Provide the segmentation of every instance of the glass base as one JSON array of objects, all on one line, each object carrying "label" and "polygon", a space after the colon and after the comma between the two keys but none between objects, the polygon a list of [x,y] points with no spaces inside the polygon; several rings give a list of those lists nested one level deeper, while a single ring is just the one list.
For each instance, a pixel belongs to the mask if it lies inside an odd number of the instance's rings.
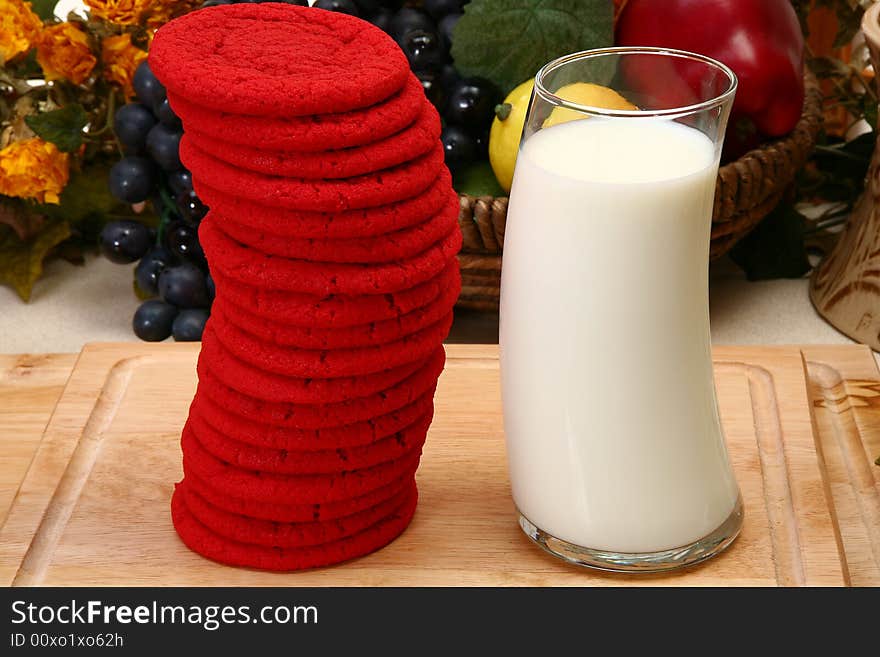
[{"label": "glass base", "polygon": [[616,572],[636,572],[647,573],[668,571],[700,563],[718,554],[728,547],[740,533],[743,519],[743,507],[740,497],[728,518],[716,529],[706,536],[688,545],[662,551],[649,553],[621,553],[599,550],[578,546],[557,538],[539,528],[519,512],[519,525],[527,536],[539,546],[551,554],[570,563],[601,570]]}]

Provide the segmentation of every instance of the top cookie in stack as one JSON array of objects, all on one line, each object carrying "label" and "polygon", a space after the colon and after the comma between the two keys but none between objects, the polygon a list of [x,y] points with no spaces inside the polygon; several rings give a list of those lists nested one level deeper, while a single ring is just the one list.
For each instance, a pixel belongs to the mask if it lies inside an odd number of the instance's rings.
[{"label": "top cookie in stack", "polygon": [[199,361],[199,386],[183,436],[185,480],[178,486],[172,505],[175,527],[192,549],[224,563],[284,570],[330,564],[378,549],[405,529],[416,507],[415,471],[434,408],[430,400],[443,364],[442,342],[449,329],[461,281],[455,256],[460,247],[458,200],[443,162],[439,118],[396,44],[379,29],[348,15],[281,4],[241,4],[206,8],[161,27],[151,48],[150,63],[186,129],[180,152],[198,194],[211,209],[199,232],[217,290]]}]

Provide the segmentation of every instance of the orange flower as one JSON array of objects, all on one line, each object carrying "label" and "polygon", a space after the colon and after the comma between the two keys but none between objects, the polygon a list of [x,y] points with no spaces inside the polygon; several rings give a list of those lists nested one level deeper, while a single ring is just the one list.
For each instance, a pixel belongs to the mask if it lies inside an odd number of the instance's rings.
[{"label": "orange flower", "polygon": [[75,24],[68,22],[64,22],[46,28],[40,36],[37,45],[37,59],[43,70],[46,80],[68,79],[75,84],[80,84],[87,78],[92,71],[97,61],[91,52],[86,34]]},{"label": "orange flower", "polygon": [[167,22],[171,19],[197,8],[202,0],[83,0],[90,10],[90,15],[120,25],[146,25],[152,27],[158,26]]},{"label": "orange flower", "polygon": [[172,19],[194,10],[200,7],[203,0],[153,0],[147,20],[147,24],[152,27],[156,27],[168,22]]},{"label": "orange flower", "polygon": [[34,199],[42,203],[58,204],[60,195],[69,180],[69,154],[60,152],[54,144],[36,137],[11,143],[0,151],[0,194],[29,199]]},{"label": "orange flower", "polygon": [[112,82],[117,84],[124,91],[126,98],[131,98],[134,94],[132,83],[133,74],[138,65],[147,58],[147,53],[133,45],[129,33],[116,36],[110,36],[103,39],[101,57],[105,77]]},{"label": "orange flower", "polygon": [[31,9],[30,3],[19,0],[0,0],[0,65],[23,53],[28,52],[34,44],[42,27],[42,22],[39,18]]},{"label": "orange flower", "polygon": [[103,19],[119,25],[139,25],[155,0],[85,0],[85,4],[89,7],[91,16]]}]

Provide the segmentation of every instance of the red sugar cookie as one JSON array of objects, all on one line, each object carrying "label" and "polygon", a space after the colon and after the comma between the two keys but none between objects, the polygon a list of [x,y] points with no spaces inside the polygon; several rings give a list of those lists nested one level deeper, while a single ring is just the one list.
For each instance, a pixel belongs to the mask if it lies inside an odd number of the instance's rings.
[{"label": "red sugar cookie", "polygon": [[430,389],[412,402],[393,412],[356,423],[321,429],[307,430],[275,426],[240,417],[212,401],[204,394],[197,395],[192,402],[190,413],[197,414],[210,425],[228,436],[234,436],[236,440],[262,449],[279,450],[334,450],[338,448],[351,448],[367,445],[402,430],[433,409],[433,389]]},{"label": "red sugar cookie", "polygon": [[422,329],[440,320],[453,308],[461,288],[459,275],[455,281],[441,293],[439,297],[427,305],[393,319],[354,326],[328,329],[297,326],[258,316],[229,302],[226,297],[218,298],[215,302],[230,323],[260,339],[280,345],[309,349],[332,349],[365,347],[389,342]]},{"label": "red sugar cookie", "polygon": [[187,140],[209,155],[233,166],[268,175],[320,180],[348,178],[394,167],[418,158],[437,145],[440,134],[440,120],[435,107],[426,101],[421,114],[414,123],[399,132],[379,141],[352,148],[312,152],[269,150],[262,145],[258,148],[233,143],[204,134],[198,128],[198,124],[188,125],[186,129]]},{"label": "red sugar cookie", "polygon": [[424,435],[409,452],[399,458],[363,469],[338,471],[332,474],[287,475],[245,470],[221,461],[204,449],[187,422],[182,434],[181,443],[185,473],[191,470],[210,485],[234,497],[275,504],[321,504],[341,501],[367,493],[390,483],[419,463]]},{"label": "red sugar cookie", "polygon": [[225,215],[220,211],[211,210],[210,214],[218,226],[233,239],[242,244],[268,254],[287,258],[330,263],[362,263],[366,264],[388,262],[405,259],[421,253],[444,237],[457,225],[459,212],[459,200],[456,194],[450,193],[449,204],[439,212],[421,223],[401,230],[372,237],[320,240],[275,234],[268,230],[259,230],[236,221],[234,217]]},{"label": "red sugar cookie", "polygon": [[278,548],[299,548],[320,545],[346,538],[365,530],[393,514],[412,493],[415,486],[414,482],[375,506],[346,516],[331,520],[294,523],[273,522],[229,513],[211,504],[188,485],[188,479],[177,485],[184,497],[184,503],[193,517],[211,531],[226,538],[243,543]]},{"label": "red sugar cookie", "polygon": [[423,367],[407,379],[384,391],[367,396],[331,404],[313,405],[290,403],[269,402],[244,395],[226,386],[215,377],[208,367],[199,372],[199,384],[197,394],[204,394],[212,401],[232,413],[245,419],[275,426],[307,430],[324,429],[363,422],[401,409],[434,389],[445,362],[445,352],[439,346],[430,357],[426,359]]},{"label": "red sugar cookie", "polygon": [[461,248],[462,233],[456,224],[447,236],[416,256],[395,262],[367,265],[359,264],[319,263],[276,257],[243,246],[225,234],[209,216],[201,222],[199,229],[200,242],[207,256],[212,271],[255,287],[284,290],[316,295],[377,295],[404,290],[431,279],[442,271]]},{"label": "red sugar cookie", "polygon": [[275,321],[308,328],[325,328],[330,329],[363,325],[368,323],[395,319],[427,305],[438,299],[443,292],[461,283],[458,261],[452,258],[438,275],[407,289],[388,294],[366,295],[336,295],[320,296],[281,290],[269,290],[246,284],[226,276],[216,268],[211,272],[219,295],[246,312]]},{"label": "red sugar cookie", "polygon": [[398,202],[364,209],[333,213],[326,213],[292,210],[259,204],[205,184],[199,184],[198,193],[203,202],[223,217],[232,217],[237,223],[274,234],[302,239],[349,239],[382,235],[419,224],[442,210],[453,193],[450,174],[444,166],[429,187],[420,194]]},{"label": "red sugar cookie", "polygon": [[262,116],[302,116],[364,108],[384,100],[402,88],[410,72],[407,60],[400,49],[387,34],[366,22],[342,13],[271,3],[222,5],[187,14],[162,26],[151,42],[149,59],[151,68],[166,88],[183,97],[209,107],[222,107],[224,111]]},{"label": "red sugar cookie", "polygon": [[415,447],[421,445],[432,420],[432,410],[425,414],[411,425],[391,435],[362,446],[310,451],[298,450],[280,450],[254,446],[236,439],[235,435],[229,436],[217,430],[195,411],[190,413],[188,424],[203,448],[217,458],[235,467],[253,471],[286,475],[334,474],[342,470],[357,470],[371,467],[403,457]]},{"label": "red sugar cookie", "polygon": [[168,90],[168,98],[172,108],[183,122],[185,129],[196,126],[204,134],[214,138],[251,147],[258,145],[262,148],[303,152],[318,152],[362,146],[384,139],[401,131],[414,122],[421,112],[425,102],[424,91],[418,79],[411,73],[400,91],[379,103],[362,109],[304,116],[267,117],[238,114],[223,110],[213,102],[204,107]]},{"label": "red sugar cookie", "polygon": [[305,378],[276,373],[255,367],[235,356],[217,339],[214,328],[216,323],[213,317],[205,328],[197,369],[199,373],[208,367],[214,375],[227,386],[244,394],[267,401],[306,404],[322,404],[333,403],[377,393],[399,383],[413,374],[422,366],[424,358],[414,358],[410,361],[366,376],[346,376],[331,378]]},{"label": "red sugar cookie", "polygon": [[201,184],[205,184],[262,204],[286,208],[323,212],[337,212],[377,206],[402,200],[417,195],[427,189],[436,178],[444,164],[443,148],[439,141],[427,152],[408,162],[387,169],[349,178],[316,181],[304,178],[273,176],[245,170],[229,164],[209,155],[195,145],[186,132],[180,140],[180,160],[192,173],[194,189],[201,195]]},{"label": "red sugar cookie", "polygon": [[171,504],[172,520],[178,535],[190,549],[210,559],[229,565],[284,571],[314,568],[344,561],[370,553],[388,544],[404,531],[411,520],[417,506],[417,492],[414,487],[411,493],[397,510],[371,527],[347,538],[317,546],[301,548],[273,548],[245,544],[225,538],[211,531],[194,517],[185,504],[183,496],[176,489]]},{"label": "red sugar cookie", "polygon": [[230,352],[242,360],[263,369],[281,374],[285,376],[318,379],[332,379],[342,377],[358,377],[383,371],[420,360],[431,354],[447,337],[453,318],[451,310],[442,319],[427,327],[394,341],[368,347],[319,350],[281,346],[260,339],[240,329],[226,319],[222,307],[212,309],[211,326],[218,339]]},{"label": "red sugar cookie", "polygon": [[322,504],[309,504],[301,505],[261,503],[234,497],[207,484],[191,471],[186,473],[185,480],[190,489],[194,490],[204,499],[217,508],[233,514],[275,522],[284,522],[295,523],[325,521],[347,516],[376,506],[414,483],[415,467],[410,472],[406,472],[389,484],[363,495],[338,502]]}]

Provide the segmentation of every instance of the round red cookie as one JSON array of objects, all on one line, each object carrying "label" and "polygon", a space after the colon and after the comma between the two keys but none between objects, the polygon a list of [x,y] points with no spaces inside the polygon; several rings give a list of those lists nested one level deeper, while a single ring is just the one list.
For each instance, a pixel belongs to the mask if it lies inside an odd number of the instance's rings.
[{"label": "round red cookie", "polygon": [[368,347],[318,350],[281,346],[260,339],[240,329],[226,319],[222,308],[212,308],[211,324],[214,332],[219,340],[229,351],[240,359],[257,367],[289,377],[299,377],[307,379],[334,379],[346,377],[362,377],[407,364],[426,358],[440,345],[447,336],[452,324],[453,316],[451,310],[440,321],[395,341]]},{"label": "round red cookie", "polygon": [[198,193],[203,183],[265,205],[321,212],[336,212],[377,206],[406,199],[421,193],[431,185],[444,165],[443,147],[439,141],[426,153],[408,162],[380,171],[352,177],[332,180],[316,180],[268,175],[242,169],[211,156],[196,146],[186,132],[180,140],[180,160],[192,173],[194,187]]},{"label": "round red cookie", "polygon": [[196,413],[210,425],[228,436],[234,436],[238,441],[262,449],[304,451],[344,449],[368,445],[400,431],[433,410],[433,388],[415,400],[399,409],[378,417],[342,426],[308,430],[275,426],[238,416],[212,401],[204,394],[196,395],[191,405],[190,414]]},{"label": "round red cookie", "polygon": [[270,372],[253,366],[235,356],[218,340],[214,330],[216,322],[212,317],[205,329],[197,369],[200,374],[207,368],[227,386],[246,395],[269,401],[305,404],[322,404],[338,402],[379,392],[399,383],[413,374],[422,366],[423,358],[414,358],[409,362],[367,375],[329,378],[305,378]]},{"label": "round red cookie", "polygon": [[212,532],[238,542],[277,548],[301,548],[333,542],[361,532],[394,513],[412,493],[416,482],[410,483],[391,497],[370,508],[334,520],[291,523],[275,522],[233,514],[211,504],[188,485],[188,480],[184,480],[177,487],[183,495],[185,504],[192,516]]},{"label": "round red cookie", "polygon": [[441,211],[454,193],[449,172],[444,166],[430,186],[420,194],[398,202],[364,209],[330,213],[291,210],[257,203],[204,184],[199,185],[198,193],[203,202],[221,216],[234,218],[237,223],[278,235],[300,239],[349,239],[382,235],[419,224]]},{"label": "round red cookie", "polygon": [[312,405],[264,401],[245,395],[226,386],[213,375],[209,369],[200,372],[197,394],[204,394],[212,401],[232,413],[245,419],[275,426],[307,430],[324,429],[359,423],[392,413],[410,404],[435,388],[445,360],[445,354],[442,347],[438,347],[421,369],[405,380],[384,391],[367,396],[330,404]]},{"label": "round red cookie", "polygon": [[351,111],[303,116],[267,117],[242,115],[224,111],[214,103],[204,107],[168,90],[168,98],[172,108],[181,119],[186,130],[196,128],[204,135],[253,148],[256,144],[262,148],[303,152],[319,152],[363,146],[392,136],[413,123],[421,112],[425,102],[424,91],[418,79],[410,74],[402,89],[382,102],[365,108]]},{"label": "round red cookie", "polygon": [[325,521],[347,516],[376,506],[414,483],[415,466],[411,471],[405,473],[387,485],[360,496],[337,502],[322,504],[274,504],[258,502],[234,497],[224,491],[211,487],[191,471],[186,473],[185,480],[188,486],[215,507],[232,514],[270,521],[295,523]]},{"label": "round red cookie", "polygon": [[343,469],[358,470],[371,467],[403,457],[415,447],[423,442],[432,419],[433,412],[429,411],[409,426],[391,435],[362,446],[310,451],[285,449],[281,450],[254,446],[240,440],[234,435],[227,435],[216,429],[196,412],[191,412],[188,421],[189,426],[203,448],[217,458],[233,466],[248,470],[275,474],[294,475],[334,474]]},{"label": "round red cookie", "polygon": [[219,307],[228,321],[240,329],[244,330],[259,338],[279,345],[310,349],[329,349],[365,347],[389,342],[421,330],[443,318],[453,308],[461,288],[459,275],[451,286],[445,289],[438,298],[427,305],[393,319],[341,328],[315,328],[298,326],[258,316],[232,303],[223,295],[215,300],[214,307]]},{"label": "round red cookie", "polygon": [[194,102],[236,113],[263,116],[299,116],[340,112],[367,107],[387,99],[402,87],[410,72],[406,57],[390,37],[365,21],[341,13],[271,3],[223,5],[189,13],[162,26],[151,41],[149,59],[152,70],[167,89]]},{"label": "round red cookie", "polygon": [[390,483],[414,467],[419,461],[425,436],[406,454],[396,459],[366,468],[355,470],[341,470],[332,474],[285,475],[245,470],[221,461],[205,450],[187,422],[181,437],[181,446],[183,454],[184,472],[192,471],[210,485],[235,497],[274,504],[322,504],[341,501],[365,494]]},{"label": "round red cookie", "polygon": [[448,289],[460,285],[461,276],[457,260],[451,259],[438,275],[409,289],[387,294],[363,295],[338,295],[318,296],[282,290],[268,290],[246,284],[225,276],[215,267],[212,273],[218,295],[248,313],[275,321],[297,326],[330,329],[364,325],[369,323],[395,319],[434,302]]},{"label": "round red cookie", "polygon": [[312,152],[269,150],[262,146],[256,148],[214,138],[199,131],[197,125],[188,125],[186,131],[187,139],[204,152],[233,166],[269,175],[321,180],[354,177],[398,166],[422,156],[437,145],[440,134],[440,119],[434,106],[426,101],[417,120],[400,132],[378,141],[358,147],[317,152]]},{"label": "round red cookie", "polygon": [[445,236],[457,225],[459,212],[459,196],[451,193],[447,206],[424,222],[401,230],[372,237],[360,237],[348,239],[327,239],[299,238],[277,234],[239,223],[234,218],[214,210],[209,213],[225,233],[238,242],[267,254],[288,258],[329,263],[362,263],[366,264],[388,262],[409,258],[422,252]]},{"label": "round red cookie", "polygon": [[381,295],[411,288],[434,277],[446,267],[461,248],[462,233],[456,224],[444,238],[414,257],[387,263],[369,264],[319,263],[276,257],[243,246],[225,234],[209,216],[201,222],[199,229],[200,242],[206,254],[212,271],[255,287],[284,290],[316,295]]},{"label": "round red cookie", "polygon": [[229,565],[280,571],[298,570],[330,565],[370,553],[388,544],[404,531],[414,515],[417,503],[417,492],[415,488],[397,510],[371,527],[349,537],[320,545],[301,548],[282,548],[251,545],[231,540],[213,532],[194,518],[184,502],[183,495],[176,490],[172,498],[171,509],[172,521],[181,540],[192,550],[212,560]]}]

